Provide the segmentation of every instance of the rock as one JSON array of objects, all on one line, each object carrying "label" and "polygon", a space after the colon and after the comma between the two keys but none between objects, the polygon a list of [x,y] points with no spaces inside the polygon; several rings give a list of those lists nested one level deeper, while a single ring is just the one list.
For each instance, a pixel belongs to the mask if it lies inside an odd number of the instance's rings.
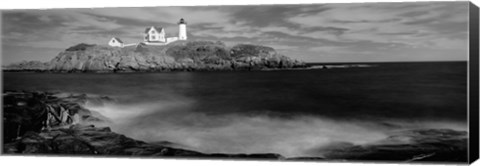
[{"label": "rock", "polygon": [[5,93],[3,98],[4,98],[3,114],[4,134],[4,141],[7,142],[14,140],[19,137],[23,135],[28,131],[40,131],[44,127],[45,127],[48,116],[46,105],[44,101],[46,98],[45,94],[39,93],[27,93],[16,92],[12,93]]},{"label": "rock", "polygon": [[127,156],[153,156],[176,157],[207,157],[220,158],[218,157],[230,158],[284,159],[281,155],[275,154],[207,154],[199,152],[177,148],[170,147],[159,144],[152,144],[132,139],[125,136],[113,132],[108,128],[97,128],[92,125],[80,126],[82,125],[75,125],[68,128],[58,128],[47,131],[43,131],[39,133],[35,132],[29,132],[20,139],[16,141],[5,144],[4,148],[4,152],[10,154],[14,153],[43,154],[69,154],[92,155],[104,155]]},{"label": "rock", "polygon": [[273,48],[269,47],[254,45],[244,44],[240,44],[235,46],[230,50],[231,57],[238,59],[246,57],[253,57],[266,58],[270,58],[276,55],[277,54],[276,52]]},{"label": "rock", "polygon": [[269,47],[255,45],[241,44],[229,48],[221,42],[203,41],[179,41],[163,46],[149,46],[141,44],[135,47],[127,47],[123,48],[95,45],[91,45],[83,43],[71,47],[60,53],[50,61],[45,63],[35,61],[18,63],[6,66],[3,70],[10,71],[40,71],[63,72],[124,72],[167,71],[184,70],[188,71],[201,70],[251,70],[274,69],[281,69],[301,67],[306,67],[305,63],[291,59],[283,55],[278,54],[273,48]]},{"label": "rock", "polygon": [[23,62],[14,63],[9,65],[5,67],[5,70],[14,71],[40,71],[49,70],[50,68],[50,63],[46,62],[34,61],[21,61]]},{"label": "rock", "polygon": [[466,162],[468,154],[467,155],[468,147],[467,140],[468,134],[464,131],[458,131],[447,129],[413,129],[392,133],[388,138],[370,144],[362,145],[356,145],[349,143],[337,143],[327,147],[323,147],[319,149],[320,153],[328,159],[355,160],[371,160],[394,161],[423,161],[462,162]]},{"label": "rock", "polygon": [[[274,154],[208,154],[185,149],[179,144],[167,141],[160,141],[156,143],[148,143],[130,138],[114,132],[108,127],[96,127],[88,122],[93,119],[102,120],[93,113],[79,105],[91,100],[111,101],[111,98],[104,96],[93,97],[82,94],[78,95],[61,93],[5,91],[3,96],[4,98],[4,112],[3,117],[4,125],[4,141],[3,152],[7,154],[24,154],[89,155],[135,156],[189,157],[240,158],[277,159],[283,159],[282,155]],[[67,116],[76,115],[83,117],[84,123],[74,123],[63,118],[62,114]]]},{"label": "rock", "polygon": [[80,44],[70,47],[67,49],[65,50],[68,51],[83,51],[90,47],[92,47],[96,45],[92,45],[84,43],[80,43]]},{"label": "rock", "polygon": [[5,91],[3,97],[4,101],[3,110],[3,118],[5,127],[4,140],[6,142],[14,141],[28,132],[39,132],[43,129],[59,127],[76,123],[80,121],[102,121],[102,119],[92,118],[90,111],[82,107],[81,104],[85,104],[86,100],[98,101],[109,101],[113,100],[104,96],[89,99],[86,95],[65,95],[42,92],[33,92]]}]

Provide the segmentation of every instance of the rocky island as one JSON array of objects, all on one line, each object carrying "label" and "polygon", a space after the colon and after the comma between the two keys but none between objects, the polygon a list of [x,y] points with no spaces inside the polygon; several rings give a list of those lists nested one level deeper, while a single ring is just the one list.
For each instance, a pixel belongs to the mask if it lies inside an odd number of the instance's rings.
[{"label": "rocky island", "polygon": [[123,48],[89,44],[82,43],[71,47],[60,53],[49,62],[27,61],[4,66],[4,71],[28,71],[51,72],[152,72],[175,71],[212,71],[225,70],[229,71],[238,70],[250,70],[283,69],[302,68],[307,67],[305,63],[280,54],[270,47],[247,44],[239,44],[232,47],[227,47],[223,42],[205,41],[176,41],[167,45],[159,46],[146,45],[141,43],[135,46],[127,47]]}]

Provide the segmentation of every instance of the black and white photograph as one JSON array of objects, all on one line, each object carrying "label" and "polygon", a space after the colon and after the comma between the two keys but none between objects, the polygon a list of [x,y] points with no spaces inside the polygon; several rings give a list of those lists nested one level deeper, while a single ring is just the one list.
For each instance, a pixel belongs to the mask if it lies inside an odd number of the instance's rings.
[{"label": "black and white photograph", "polygon": [[[19,156],[44,156],[171,159],[246,160],[292,162],[361,162],[466,164],[473,160],[469,156],[469,111],[479,111],[469,109],[469,75],[470,11],[475,8],[478,16],[478,7],[468,1],[424,1],[420,2],[391,2],[295,4],[115,7],[31,9],[1,9],[2,117],[2,155]],[[478,21],[476,25],[478,41]]]}]

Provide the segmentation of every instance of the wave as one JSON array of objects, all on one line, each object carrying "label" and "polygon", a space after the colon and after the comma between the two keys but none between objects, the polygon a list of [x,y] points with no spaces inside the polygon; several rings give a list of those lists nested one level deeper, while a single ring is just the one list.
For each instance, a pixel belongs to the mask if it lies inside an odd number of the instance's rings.
[{"label": "wave", "polygon": [[324,154],[316,152],[312,153],[311,148],[328,147],[341,141],[352,145],[364,145],[379,142],[390,136],[392,132],[415,129],[430,128],[447,128],[457,130],[466,130],[465,124],[446,121],[419,121],[415,122],[409,121],[382,121],[351,120],[345,121],[332,119],[325,117],[304,116],[300,115],[290,118],[282,118],[263,115],[245,115],[237,113],[219,114],[212,115],[196,110],[194,100],[164,100],[163,101],[136,103],[132,104],[112,103],[106,103],[102,105],[95,105],[85,104],[86,108],[97,112],[110,120],[108,125],[116,132],[121,133],[133,138],[149,142],[169,141],[190,149],[206,153],[277,153],[287,157],[311,156],[320,157]]}]

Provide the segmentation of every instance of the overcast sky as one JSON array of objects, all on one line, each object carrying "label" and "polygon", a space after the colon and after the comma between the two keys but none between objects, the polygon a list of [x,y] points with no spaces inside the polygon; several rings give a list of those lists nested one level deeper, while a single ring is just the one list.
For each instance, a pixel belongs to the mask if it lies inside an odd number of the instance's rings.
[{"label": "overcast sky", "polygon": [[188,22],[188,40],[220,40],[230,45],[236,43],[246,43],[259,44],[273,47],[279,52],[294,58],[309,62],[357,62],[380,61],[430,61],[467,60],[468,26],[468,2],[409,2],[407,3],[357,3],[314,5],[232,6],[120,8],[73,9],[37,10],[6,10],[2,12],[2,64],[7,64],[24,60],[32,60],[49,61],[61,51],[75,44],[82,43],[106,44],[111,37],[118,37],[128,44],[142,41],[144,29],[152,25],[165,27],[168,36],[177,36],[178,30],[176,23],[182,17]]}]

